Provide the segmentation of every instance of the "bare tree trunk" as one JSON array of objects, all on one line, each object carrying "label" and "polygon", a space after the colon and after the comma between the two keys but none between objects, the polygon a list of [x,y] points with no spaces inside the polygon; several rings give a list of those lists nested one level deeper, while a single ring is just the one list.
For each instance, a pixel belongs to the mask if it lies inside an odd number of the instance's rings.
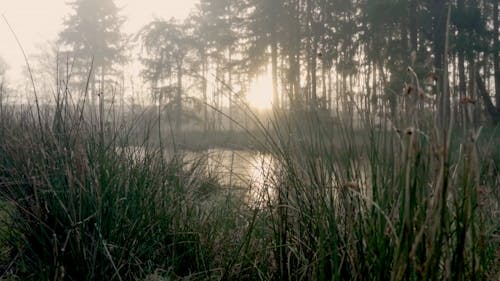
[{"label": "bare tree trunk", "polygon": [[364,103],[364,109],[366,113],[366,120],[370,120],[367,118],[369,118],[371,114],[371,110],[370,101],[371,97],[370,78],[370,74],[374,75],[373,74],[371,70],[371,65],[367,57],[365,57],[366,61],[368,62],[365,69],[366,69],[366,73],[364,78],[365,88],[366,93]]},{"label": "bare tree trunk", "polygon": [[305,96],[306,108],[311,109],[312,107],[312,63],[313,65],[312,58],[313,55],[312,52],[313,45],[312,40],[312,0],[306,0],[306,21],[307,31],[305,41],[306,39],[306,89],[304,94]]},{"label": "bare tree trunk", "polygon": [[207,58],[206,51],[207,50],[203,49],[202,54],[202,82],[203,102],[203,114],[204,118],[203,125],[204,131],[207,132],[208,130],[208,101],[207,97],[208,85],[207,80],[208,74],[207,76],[208,69],[207,71],[208,63]]},{"label": "bare tree trunk", "polygon": [[228,94],[228,115],[230,120],[229,121],[229,130],[233,132],[233,120],[232,122],[233,116],[233,96],[232,75],[232,65],[231,47],[229,47],[228,50],[228,80],[226,89]]},{"label": "bare tree trunk", "polygon": [[438,101],[438,109],[440,125],[441,129],[446,125],[450,115],[449,108],[450,100],[450,96],[448,92],[447,69],[447,43],[448,39],[447,34],[448,26],[447,21],[449,18],[446,7],[449,1],[437,0],[433,0],[433,7],[434,14],[433,23],[433,32],[434,36],[433,40],[434,48],[434,54],[435,60],[434,65],[437,73],[438,79],[441,83],[437,83],[437,90],[439,98]]},{"label": "bare tree trunk", "polygon": [[377,113],[379,112],[378,106],[377,87],[377,70],[376,63],[374,60],[372,63],[372,90],[370,103],[373,103],[373,111]]},{"label": "bare tree trunk", "polygon": [[499,22],[499,0],[493,0],[493,27],[494,25],[493,36],[494,50],[493,54],[495,82],[495,94],[496,104],[497,108],[500,108],[500,56],[499,58],[500,53],[499,32],[500,27]]},{"label": "bare tree trunk", "polygon": [[[291,100],[286,97],[291,95],[289,87],[290,82],[286,80],[288,79],[283,79],[284,73],[281,73],[281,84],[280,82],[281,91],[280,100],[281,104],[281,108],[285,109],[289,107],[290,106],[289,102],[288,104],[286,103],[290,101]],[[281,69],[285,69],[285,63],[286,59],[284,56],[280,56],[280,63]]]},{"label": "bare tree trunk", "polygon": [[[301,47],[299,34],[295,32],[290,32],[290,52],[289,56],[290,64],[290,78],[292,87],[291,96],[291,105],[295,110],[301,104],[299,104],[303,99],[303,94],[301,90],[300,73],[300,51]],[[299,15],[300,5],[299,1],[295,0],[292,4],[291,10],[290,23],[290,30],[300,30],[300,22]]]},{"label": "bare tree trunk", "polygon": [[313,35],[312,41],[312,45],[311,66],[311,107],[313,110],[317,108],[317,44],[315,36]]},{"label": "bare tree trunk", "polygon": [[331,67],[328,68],[328,73],[327,77],[328,81],[328,105],[327,109],[329,110],[330,113],[332,110],[332,93],[333,89],[332,84],[332,74]]},{"label": "bare tree trunk", "polygon": [[273,98],[273,107],[275,108],[279,108],[280,103],[278,89],[278,72],[277,68],[278,68],[277,64],[278,56],[278,46],[276,36],[276,31],[274,27],[271,34],[272,40],[271,47],[272,65],[271,63],[272,71],[272,76]]},{"label": "bare tree trunk", "polygon": [[322,91],[322,100],[324,104],[320,105],[324,108],[327,109],[327,103],[326,105],[327,97],[327,91],[326,74],[327,70],[326,69],[325,63],[324,61],[321,65],[321,73]]},{"label": "bare tree trunk", "polygon": [[410,45],[411,51],[417,52],[417,35],[418,37],[417,28],[417,11],[418,7],[417,4],[417,0],[410,0],[409,13],[409,25],[410,41]]},{"label": "bare tree trunk", "polygon": [[177,91],[175,101],[176,109],[176,113],[175,132],[178,133],[181,131],[182,125],[182,117],[183,113],[182,104],[182,90],[183,92],[182,86],[183,88],[182,81],[183,75],[182,62],[178,62],[177,65]]},{"label": "bare tree trunk", "polygon": [[[469,76],[469,80],[470,78],[468,85],[469,91],[468,96],[473,99],[475,99],[478,97],[477,92],[477,84],[478,86],[477,80],[479,76],[479,71],[476,65],[475,59],[473,55],[468,58]],[[475,126],[479,120],[480,118],[481,111],[479,107],[470,107],[469,105],[469,110],[466,112],[470,115],[468,117],[471,123],[471,126]]]},{"label": "bare tree trunk", "polygon": [[[465,55],[463,50],[461,50],[458,54],[458,61],[459,83],[459,92],[460,100],[465,101],[467,89],[466,90],[466,85],[465,64]],[[472,120],[469,120],[468,106],[463,106],[465,107],[461,107],[463,114],[462,113],[463,119],[463,125],[465,126]]]},{"label": "bare tree trunk", "polygon": [[486,88],[485,84],[478,71],[476,70],[474,73],[479,93],[485,105],[487,111],[490,117],[494,123],[496,123],[500,122],[500,110],[496,107],[493,104],[491,97],[488,92]]}]

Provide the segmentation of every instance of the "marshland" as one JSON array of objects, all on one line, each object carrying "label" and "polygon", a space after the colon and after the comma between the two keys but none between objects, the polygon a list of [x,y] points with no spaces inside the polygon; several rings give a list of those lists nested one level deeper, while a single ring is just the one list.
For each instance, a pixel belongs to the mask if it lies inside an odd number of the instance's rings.
[{"label": "marshland", "polygon": [[474,280],[500,280],[500,21],[498,0],[184,0],[106,0],[40,1],[21,0],[2,2],[0,57],[0,280]]}]

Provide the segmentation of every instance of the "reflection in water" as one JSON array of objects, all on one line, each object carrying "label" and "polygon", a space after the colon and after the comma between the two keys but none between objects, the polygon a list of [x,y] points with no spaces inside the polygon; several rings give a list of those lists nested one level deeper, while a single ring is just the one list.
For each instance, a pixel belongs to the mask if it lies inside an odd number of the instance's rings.
[{"label": "reflection in water", "polygon": [[[276,174],[276,162],[271,155],[253,151],[241,150],[217,149],[211,149],[200,152],[184,151],[180,153],[182,161],[189,167],[195,163],[199,163],[200,159],[206,163],[205,171],[208,175],[213,176],[218,179],[220,184],[229,189],[235,191],[243,191],[247,197],[249,203],[253,204],[258,203],[265,199],[273,198],[274,175]],[[145,157],[145,149],[142,147],[129,147],[119,150],[133,156],[136,160]],[[170,151],[166,150],[164,155],[166,159],[172,159],[175,155]]]},{"label": "reflection in water", "polygon": [[[201,172],[216,178],[221,185],[232,192],[242,192],[247,199],[248,203],[258,205],[263,202],[272,202],[276,197],[276,186],[278,186],[279,165],[277,160],[270,155],[254,151],[221,149],[211,149],[200,152],[184,151],[176,155],[188,168],[200,164]],[[371,198],[370,188],[371,182],[371,170],[368,161],[360,160],[342,164],[336,163],[331,167],[319,164],[314,166],[316,175],[312,177],[312,171],[306,172],[311,166],[296,163],[297,167],[305,173],[300,179],[305,184],[304,188],[320,185],[325,188],[332,189],[334,198],[338,196],[337,191],[349,186],[365,198]],[[124,150],[135,158],[142,158],[145,154],[144,148],[134,147],[129,147]],[[172,159],[175,155],[170,151],[165,151],[165,159]],[[323,179],[318,182],[308,182],[308,180],[316,180]],[[317,158],[318,164],[322,161]]]},{"label": "reflection in water", "polygon": [[234,150],[212,149],[206,152],[207,162],[207,168],[212,175],[216,175],[222,185],[232,188],[246,189],[247,196],[250,203],[255,203],[259,202],[263,199],[269,199],[271,195],[274,184],[276,162],[271,155],[252,151]]}]

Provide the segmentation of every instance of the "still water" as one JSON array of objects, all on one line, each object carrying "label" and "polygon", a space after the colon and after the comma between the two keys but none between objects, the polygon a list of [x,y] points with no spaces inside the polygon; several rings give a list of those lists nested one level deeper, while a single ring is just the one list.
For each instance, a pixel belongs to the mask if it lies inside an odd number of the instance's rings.
[{"label": "still water", "polygon": [[[276,187],[279,180],[280,162],[269,154],[248,150],[220,149],[210,149],[202,151],[182,151],[175,154],[167,150],[163,153],[166,160],[175,159],[182,161],[186,170],[192,168],[194,164],[198,167],[197,171],[216,179],[219,184],[226,190],[243,194],[249,202],[255,203],[276,198]],[[320,186],[327,189],[331,189],[334,195],[344,186],[357,187],[352,189],[366,198],[372,197],[367,187],[371,185],[371,168],[367,161],[358,160],[347,163],[332,162],[318,157],[312,162],[298,157],[294,165],[298,176],[303,183],[314,188]],[[145,150],[141,147],[127,147],[124,152],[133,154],[137,159],[145,156]],[[306,169],[312,168],[316,169],[314,175],[309,170],[308,174],[300,175],[300,171],[305,173]],[[324,164],[315,166],[310,163],[323,163]],[[333,166],[323,166],[330,162]]]},{"label": "still water", "polygon": [[[238,189],[243,191],[247,194],[247,198],[251,201],[259,201],[268,197],[275,184],[275,180],[277,161],[270,155],[255,151],[239,150],[215,149],[212,149],[202,152],[207,161],[207,168],[209,173],[217,178],[220,184],[233,190]],[[199,157],[200,153],[190,152],[185,157]]]},{"label": "still water", "polygon": [[[181,159],[187,169],[200,163],[204,173],[212,177],[216,178],[223,187],[233,191],[240,191],[244,192],[250,201],[259,201],[269,196],[273,186],[276,173],[277,161],[269,154],[248,150],[220,149],[210,149],[202,151],[182,151],[176,154],[166,150],[164,153],[167,160],[176,157]],[[135,158],[142,158],[145,154],[145,149],[141,147],[126,147],[120,151],[132,154]]]}]

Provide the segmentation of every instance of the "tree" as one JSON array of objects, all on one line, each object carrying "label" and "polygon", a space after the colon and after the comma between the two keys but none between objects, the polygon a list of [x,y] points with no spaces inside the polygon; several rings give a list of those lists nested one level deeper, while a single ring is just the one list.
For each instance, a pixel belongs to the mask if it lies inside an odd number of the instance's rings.
[{"label": "tree", "polygon": [[[267,67],[270,55],[271,60],[271,67],[273,91],[273,107],[278,108],[280,103],[278,91],[278,50],[281,39],[278,35],[283,28],[282,10],[283,0],[268,1],[264,0],[250,0],[246,5],[254,7],[253,11],[247,15],[247,19],[246,23],[248,27],[249,31],[247,36],[250,40],[250,45],[247,51],[247,58],[249,62],[249,75],[256,75],[262,67]],[[270,48],[270,54],[268,50]]]},{"label": "tree", "polygon": [[4,59],[1,56],[0,59],[0,77],[4,77],[3,76],[7,70],[8,68],[8,66]]},{"label": "tree", "polygon": [[8,68],[8,66],[4,59],[1,56],[0,58],[0,81],[1,85],[3,85],[5,80],[5,74]]},{"label": "tree", "polygon": [[[145,67],[143,74],[145,78],[151,82],[152,91],[154,98],[158,100],[160,105],[162,100],[168,99],[170,105],[173,105],[175,114],[175,128],[178,133],[181,129],[183,112],[182,106],[183,90],[183,77],[186,72],[190,72],[190,68],[187,64],[187,55],[194,46],[194,42],[191,36],[185,32],[187,26],[183,24],[178,23],[174,20],[167,21],[159,20],[155,20],[143,28],[139,34],[147,56],[143,60]],[[175,82],[170,82],[175,75]]]},{"label": "tree", "polygon": [[6,79],[5,74],[8,69],[8,65],[2,57],[0,57],[0,109],[3,110],[3,107],[4,95],[6,91]]},{"label": "tree", "polygon": [[497,108],[500,108],[500,53],[499,32],[500,28],[499,19],[499,0],[492,0],[493,4],[493,16],[492,14],[493,20],[493,45],[492,52],[494,64],[495,86],[495,90],[496,104]]},{"label": "tree", "polygon": [[100,72],[100,92],[104,91],[104,86],[106,75],[112,72],[114,63],[121,61],[123,58],[122,53],[124,45],[121,30],[124,20],[119,14],[119,8],[114,4],[113,0],[76,0],[68,4],[72,6],[74,12],[64,22],[64,29],[59,35],[59,42],[68,48],[72,56],[73,56],[80,71],[82,82],[87,82],[86,79],[89,66],[92,64],[92,71],[91,80],[93,101],[97,93],[96,90],[96,74]]},{"label": "tree", "polygon": [[[347,1],[337,0],[236,0],[201,0],[196,13],[189,19],[193,36],[186,47],[195,51],[201,71],[201,91],[204,103],[208,104],[208,91],[207,82],[214,80],[207,74],[215,70],[213,97],[213,106],[220,111],[233,97],[227,88],[243,86],[264,68],[270,67],[273,78],[272,88],[274,105],[299,110],[314,110],[319,107],[333,110],[333,100],[337,99],[337,110],[347,109],[352,115],[354,110],[367,115],[388,109],[395,119],[400,99],[404,100],[401,89],[405,86],[416,86],[413,75],[408,75],[407,67],[411,66],[420,81],[422,93],[434,95],[442,124],[451,116],[451,99],[456,89],[462,98],[471,97],[479,90],[474,74],[477,67],[484,79],[485,90],[494,94],[497,105],[500,99],[500,67],[498,35],[498,1],[492,0],[380,0],[376,1],[368,0]],[[151,63],[165,66],[164,57],[149,56]],[[206,107],[203,114],[205,121],[209,119]],[[492,61],[494,66],[492,71],[486,66]],[[496,79],[491,79],[490,75],[494,70]],[[484,104],[477,104],[477,113]]]},{"label": "tree", "polygon": [[[243,45],[245,45],[242,41],[243,33],[247,28],[242,17],[242,12],[247,5],[245,0],[238,1],[222,0],[201,0],[197,10],[195,21],[198,25],[195,29],[198,39],[197,41],[204,46],[200,49],[202,62],[205,66],[205,71],[211,67],[215,70],[215,79],[214,83],[216,89],[213,93],[213,107],[217,109],[214,113],[213,119],[218,119],[220,125],[222,124],[223,106],[227,101],[229,118],[233,118],[235,98],[235,94],[237,86],[236,82],[240,82],[241,87],[241,79],[234,79],[241,76],[242,61],[241,54]],[[229,122],[229,128],[233,129],[233,122]]]}]

